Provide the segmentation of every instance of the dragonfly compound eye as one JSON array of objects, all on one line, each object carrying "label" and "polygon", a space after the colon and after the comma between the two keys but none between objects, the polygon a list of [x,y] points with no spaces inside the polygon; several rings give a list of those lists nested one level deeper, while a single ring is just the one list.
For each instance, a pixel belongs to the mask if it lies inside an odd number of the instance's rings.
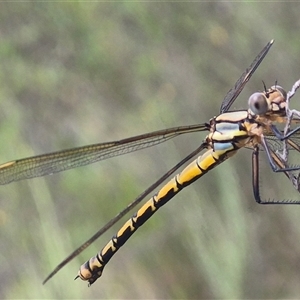
[{"label": "dragonfly compound eye", "polygon": [[264,94],[258,92],[253,94],[249,97],[248,104],[248,105],[250,109],[254,114],[259,115],[265,114],[268,110],[268,103],[266,98]]}]

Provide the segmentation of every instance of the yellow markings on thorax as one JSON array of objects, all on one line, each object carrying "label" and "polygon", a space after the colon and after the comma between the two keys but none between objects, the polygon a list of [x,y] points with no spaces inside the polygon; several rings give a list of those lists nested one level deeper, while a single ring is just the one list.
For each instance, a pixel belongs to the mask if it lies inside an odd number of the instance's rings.
[{"label": "yellow markings on thorax", "polygon": [[258,138],[262,135],[264,130],[268,129],[268,128],[267,124],[264,124],[264,126],[262,126],[258,123],[256,123],[244,122],[244,126],[247,131],[248,135],[249,136],[253,136],[257,138]]},{"label": "yellow markings on thorax", "polygon": [[230,143],[237,137],[247,136],[247,132],[244,128],[244,123],[248,116],[248,112],[244,110],[240,111],[224,113],[215,118],[214,122],[212,124],[212,129],[209,137],[213,143],[223,142],[226,141]]},{"label": "yellow markings on thorax", "polygon": [[248,114],[249,113],[245,110],[240,110],[242,111],[229,112],[223,113],[215,118],[215,121],[218,122],[228,122],[235,123],[243,120],[247,118]]}]

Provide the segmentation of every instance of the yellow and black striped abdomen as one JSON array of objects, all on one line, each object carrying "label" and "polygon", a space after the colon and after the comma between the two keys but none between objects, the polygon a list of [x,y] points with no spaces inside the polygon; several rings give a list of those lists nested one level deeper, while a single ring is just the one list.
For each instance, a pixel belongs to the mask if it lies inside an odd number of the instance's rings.
[{"label": "yellow and black striped abdomen", "polygon": [[228,153],[234,151],[234,146],[231,144],[230,148],[218,150],[209,149],[202,155],[192,162],[180,173],[174,177],[159,190],[157,194],[150,198],[122,227],[111,239],[101,251],[81,266],[77,277],[88,281],[90,285],[96,281],[101,276],[105,266],[121,246],[130,238],[132,234],[152,216],[159,208],[165,204],[184,188],[199,178],[211,169],[226,159]]}]

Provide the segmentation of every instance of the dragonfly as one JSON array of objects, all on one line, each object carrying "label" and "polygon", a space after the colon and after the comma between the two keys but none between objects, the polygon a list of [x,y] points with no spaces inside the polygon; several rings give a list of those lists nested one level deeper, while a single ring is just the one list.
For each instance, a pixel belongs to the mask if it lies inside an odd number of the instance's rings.
[{"label": "dragonfly", "polygon": [[266,201],[261,198],[259,186],[259,158],[260,149],[264,150],[273,172],[282,172],[292,181],[294,185],[299,187],[299,179],[291,172],[298,171],[300,166],[288,166],[288,154],[282,155],[278,152],[283,142],[285,150],[295,150],[300,151],[300,147],[296,137],[299,129],[282,131],[274,124],[281,123],[300,123],[300,117],[289,116],[287,121],[287,94],[283,88],[276,84],[268,89],[264,87],[264,92],[256,92],[250,96],[247,110],[228,111],[270,49],[275,41],[271,40],[256,57],[251,64],[243,73],[222,101],[219,115],[212,118],[206,123],[187,126],[174,127],[116,141],[94,144],[26,158],[11,161],[0,165],[0,184],[7,184],[15,181],[48,175],[74,168],[157,145],[184,134],[203,131],[209,132],[200,146],[183,159],[142,193],[132,202],[65,259],[46,277],[44,284],[62,268],[91,244],[166,180],[181,167],[193,158],[199,156],[166,183],[131,217],[124,224],[100,251],[81,266],[76,277],[88,282],[91,286],[102,274],[104,268],[122,245],[123,246],[136,230],[144,224],[158,209],[164,205],[183,189],[232,156],[240,149],[245,147],[253,149],[252,166],[253,191],[256,202],[260,204],[300,204],[300,201],[293,200],[287,201],[278,200]]}]

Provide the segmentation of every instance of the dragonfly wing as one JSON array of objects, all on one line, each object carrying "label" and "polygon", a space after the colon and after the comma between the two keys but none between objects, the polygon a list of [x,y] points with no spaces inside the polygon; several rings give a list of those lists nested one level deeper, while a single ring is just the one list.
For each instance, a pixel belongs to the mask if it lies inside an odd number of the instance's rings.
[{"label": "dragonfly wing", "polygon": [[207,130],[209,129],[208,124],[200,124],[196,125],[179,127],[162,130],[125,139],[111,142],[95,144],[41,155],[12,161],[0,165],[0,183],[1,185],[20,180],[48,175],[89,164],[102,160],[150,147],[164,142],[181,134]]},{"label": "dragonfly wing", "polygon": [[[269,135],[264,138],[267,140],[268,145],[269,145],[271,150],[275,152],[279,151],[283,151],[284,147],[284,142],[279,140],[276,136],[272,135]],[[287,149],[290,150],[296,150],[300,152],[300,135],[298,132],[291,137],[286,140],[287,142]]]},{"label": "dragonfly wing", "polygon": [[243,89],[245,85],[249,80],[266,55],[271,47],[274,41],[275,40],[271,40],[257,56],[252,63],[239,78],[232,89],[230,90],[229,91],[223,100],[221,105],[220,112],[221,113],[228,111],[231,106],[240,93]]}]

